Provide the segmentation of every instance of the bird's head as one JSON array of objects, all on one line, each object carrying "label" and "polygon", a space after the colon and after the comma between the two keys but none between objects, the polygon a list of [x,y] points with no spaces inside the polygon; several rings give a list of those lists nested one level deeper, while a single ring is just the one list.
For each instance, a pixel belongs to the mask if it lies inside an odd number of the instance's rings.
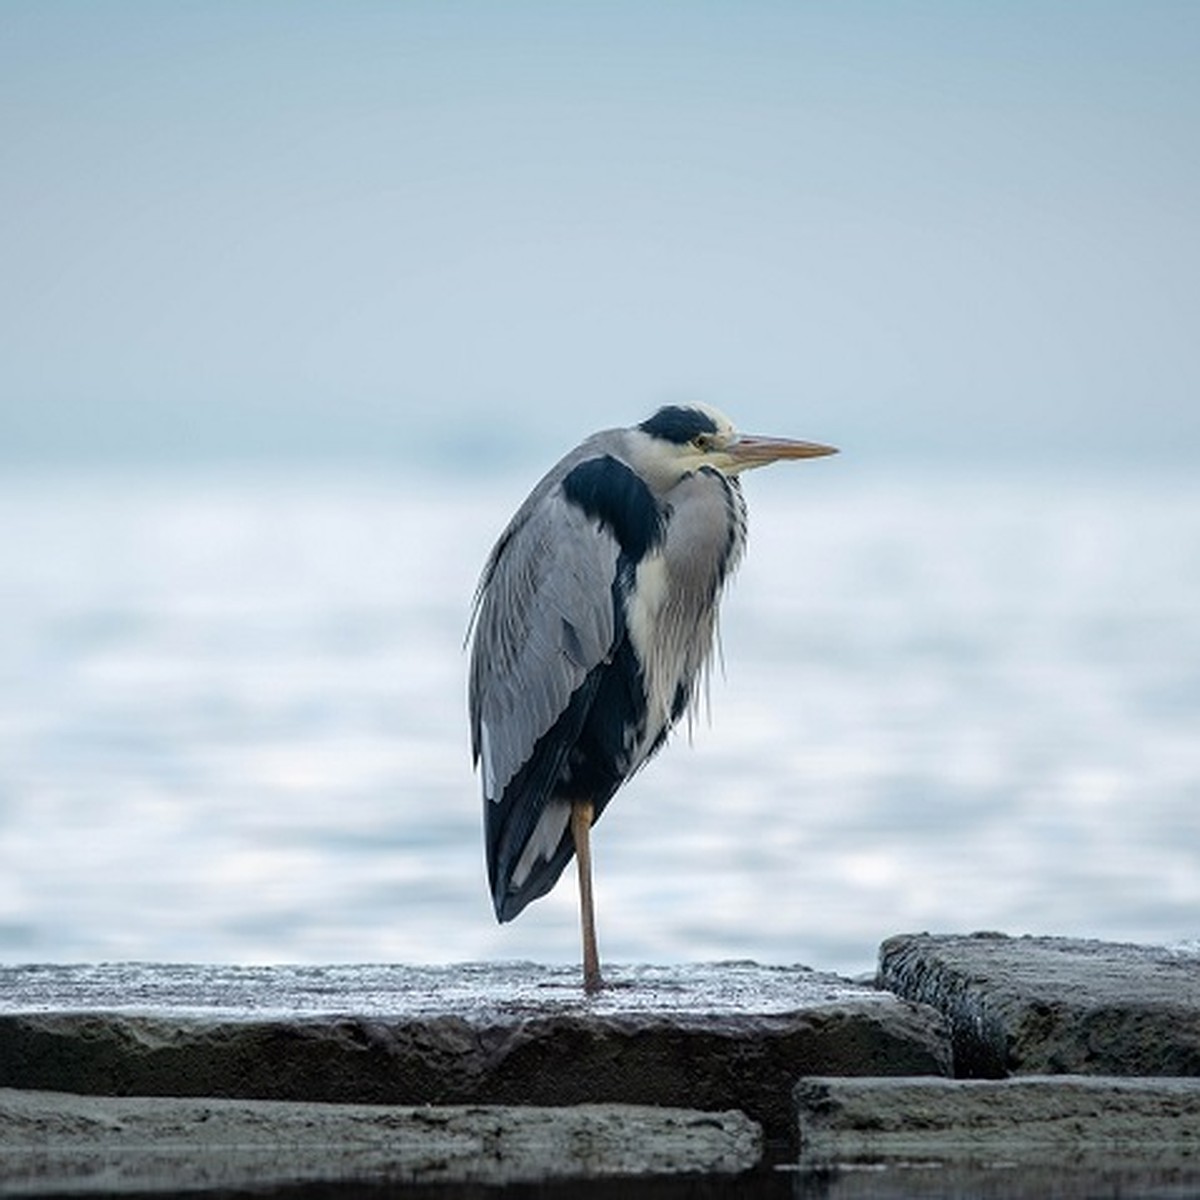
[{"label": "bird's head", "polygon": [[636,427],[638,465],[643,471],[656,475],[665,482],[671,475],[675,478],[707,466],[733,477],[745,470],[781,460],[817,457],[837,453],[836,448],[817,443],[739,433],[725,415],[710,406],[698,404],[665,406]]}]

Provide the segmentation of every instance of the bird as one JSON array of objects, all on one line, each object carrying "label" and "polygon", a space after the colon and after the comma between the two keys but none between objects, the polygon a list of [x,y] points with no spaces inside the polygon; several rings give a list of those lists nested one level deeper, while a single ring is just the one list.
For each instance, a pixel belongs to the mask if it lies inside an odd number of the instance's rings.
[{"label": "bird", "polygon": [[674,725],[694,712],[713,651],[720,597],[744,553],[748,515],[739,480],[741,472],[780,460],[813,458],[838,452],[825,444],[738,433],[726,415],[706,404],[666,404],[636,426],[598,431],[567,454],[540,480],[501,533],[483,567],[467,627],[470,650],[468,698],[472,759],[481,776],[488,883],[497,921],[506,923],[553,887],[573,856],[577,859],[584,991],[592,994],[604,987],[596,939],[590,831],[618,789],[661,749]]}]

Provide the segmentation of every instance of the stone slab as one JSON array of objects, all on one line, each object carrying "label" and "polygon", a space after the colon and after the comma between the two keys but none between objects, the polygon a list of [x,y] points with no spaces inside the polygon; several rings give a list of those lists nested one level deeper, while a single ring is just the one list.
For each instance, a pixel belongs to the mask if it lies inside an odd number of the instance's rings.
[{"label": "stone slab", "polygon": [[1016,1077],[1000,1080],[806,1078],[797,1084],[796,1097],[802,1162],[956,1161],[960,1159],[1061,1164],[1064,1155],[1081,1159],[1094,1155],[1191,1162],[1200,1173],[1200,1078],[1141,1078],[1062,1075]]},{"label": "stone slab", "polygon": [[739,1112],[715,1113],[615,1105],[580,1106],[566,1109],[471,1107],[437,1108],[315,1104],[259,1101],[93,1097],[0,1089],[0,1195],[244,1189],[318,1183],[359,1184],[484,1184],[695,1173],[726,1175],[753,1169],[761,1155],[761,1129]]},{"label": "stone slab", "polygon": [[1123,1078],[1088,1076],[1026,1076],[1000,1080],[890,1079],[804,1079],[796,1088],[800,1151],[794,1195],[834,1200],[957,1199],[964,1196],[1011,1197],[1053,1196],[1061,1200],[1093,1200],[1100,1196],[1137,1200],[1178,1200],[1200,1194],[1200,1080],[1187,1078]]},{"label": "stone slab", "polygon": [[594,998],[583,995],[575,969],[509,963],[445,967],[361,966],[270,968],[138,965],[0,967],[0,1086],[119,1096],[212,1097],[390,1105],[566,1105],[616,1103],[721,1111],[740,1109],[763,1127],[771,1156],[791,1153],[796,1132],[791,1095],[797,1077],[812,1074],[906,1075],[949,1072],[949,1043],[943,1022],[933,1009],[808,969],[730,963],[669,967],[609,967],[611,986]]},{"label": "stone slab", "polygon": [[891,937],[881,948],[878,984],[902,997],[939,1008],[950,1024],[956,1076],[966,1078],[998,1078],[1017,1073],[1058,1073],[1145,1076],[1200,1076],[1200,954],[1183,950],[1062,938],[1008,937],[999,935],[937,936],[922,934]]}]

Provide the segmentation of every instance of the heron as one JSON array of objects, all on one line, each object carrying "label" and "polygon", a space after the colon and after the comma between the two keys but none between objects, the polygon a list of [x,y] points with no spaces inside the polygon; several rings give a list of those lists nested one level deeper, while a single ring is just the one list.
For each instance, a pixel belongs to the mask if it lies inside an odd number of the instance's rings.
[{"label": "heron", "polygon": [[673,726],[696,709],[700,681],[712,659],[721,593],[743,555],[748,520],[739,473],[781,460],[836,454],[835,447],[811,442],[743,434],[717,409],[698,403],[663,406],[638,425],[595,433],[566,455],[541,479],[504,529],[483,566],[470,621],[469,711],[473,760],[481,775],[488,879],[496,918],[504,924],[552,889],[572,857],[577,858],[584,988],[590,994],[604,987],[596,941],[590,830],[618,789],[660,750]]}]

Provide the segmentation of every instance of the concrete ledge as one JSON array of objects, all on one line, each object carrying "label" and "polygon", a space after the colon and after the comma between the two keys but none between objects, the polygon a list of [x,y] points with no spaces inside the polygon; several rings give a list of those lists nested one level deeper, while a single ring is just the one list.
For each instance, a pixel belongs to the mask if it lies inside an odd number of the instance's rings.
[{"label": "concrete ledge", "polygon": [[687,1173],[726,1174],[753,1169],[761,1155],[761,1130],[740,1113],[714,1113],[615,1105],[568,1108],[407,1108],[256,1101],[102,1098],[0,1089],[0,1193],[163,1191],[281,1186],[302,1183],[501,1183]]},{"label": "concrete ledge", "polygon": [[956,1075],[966,1078],[1000,1078],[1011,1073],[1057,1073],[1147,1076],[1200,1076],[1200,955],[1179,953],[1163,948],[1060,938],[1013,938],[992,934],[940,937],[923,934],[892,937],[881,947],[879,983],[902,997],[939,1008],[950,1024]]},{"label": "concrete ledge", "polygon": [[286,968],[174,967],[165,966],[41,967],[0,969],[0,1086],[122,1096],[214,1097],[392,1105],[568,1105],[614,1103],[746,1113],[763,1127],[772,1158],[794,1151],[795,1125],[792,1092],[797,1077],[813,1074],[946,1074],[950,1048],[942,1020],[930,1009],[805,968],[768,968],[742,962],[684,967],[612,969],[612,986],[593,1000],[581,994],[576,971],[516,963],[432,969],[395,966]]}]

